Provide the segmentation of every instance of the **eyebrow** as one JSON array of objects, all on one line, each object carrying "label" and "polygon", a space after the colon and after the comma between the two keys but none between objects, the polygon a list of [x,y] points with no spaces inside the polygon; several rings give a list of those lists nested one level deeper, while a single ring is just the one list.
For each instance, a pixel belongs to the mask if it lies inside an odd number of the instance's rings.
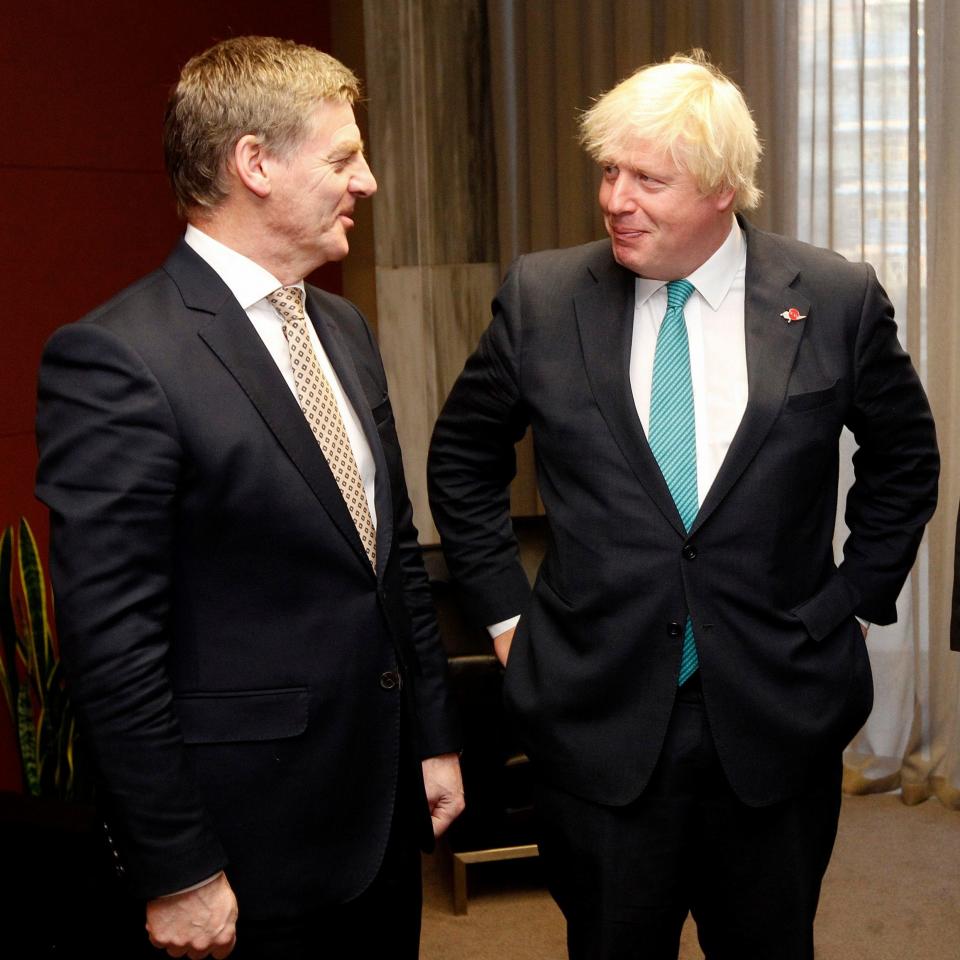
[{"label": "eyebrow", "polygon": [[628,162],[617,164],[614,165],[638,175],[642,175],[654,180],[665,183],[672,183],[676,177],[676,172],[657,168],[653,165],[649,164],[639,166]]},{"label": "eyebrow", "polygon": [[330,160],[338,159],[343,159],[351,155],[358,153],[363,153],[364,147],[362,139],[349,139],[336,144],[330,156]]}]

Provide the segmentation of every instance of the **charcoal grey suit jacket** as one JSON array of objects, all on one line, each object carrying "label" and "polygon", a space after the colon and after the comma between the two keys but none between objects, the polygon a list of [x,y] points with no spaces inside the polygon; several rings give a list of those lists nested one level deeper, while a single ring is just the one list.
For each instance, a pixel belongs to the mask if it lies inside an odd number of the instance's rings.
[{"label": "charcoal grey suit jacket", "polygon": [[[855,614],[881,625],[895,620],[895,602],[936,501],[938,458],[933,422],[923,389],[897,338],[892,308],[870,267],[754,228],[741,220],[747,235],[745,326],[749,394],[746,410],[721,468],[687,534],[645,437],[631,394],[629,367],[635,276],[614,261],[609,241],[524,256],[511,269],[494,303],[494,320],[453,388],[434,431],[430,461],[431,501],[450,567],[479,623],[492,624],[523,611],[506,670],[506,697],[531,756],[544,777],[572,793],[606,804],[626,804],[641,794],[659,755],[676,693],[684,621],[692,617],[707,715],[725,773],[740,799],[757,806],[791,795],[830,751],[839,752],[869,714],[873,688],[867,652]],[[532,595],[519,565],[508,514],[507,485],[515,470],[512,444],[531,428],[538,480],[551,537]],[[850,535],[838,567],[832,549],[838,490],[838,440],[845,425],[857,438],[856,480],[845,502]],[[805,318],[789,324],[782,315],[792,307]]]}]

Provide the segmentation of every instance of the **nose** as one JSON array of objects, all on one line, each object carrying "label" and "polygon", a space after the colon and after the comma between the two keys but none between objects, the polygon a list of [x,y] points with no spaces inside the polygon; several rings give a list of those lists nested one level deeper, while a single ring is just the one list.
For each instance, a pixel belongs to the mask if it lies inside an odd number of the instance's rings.
[{"label": "nose", "polygon": [[629,179],[621,170],[613,180],[603,179],[601,191],[601,203],[607,213],[614,216],[631,213],[636,209],[635,198],[632,191]]},{"label": "nose", "polygon": [[357,159],[356,168],[351,178],[350,185],[350,192],[357,197],[371,197],[377,190],[377,183],[364,155],[360,154]]}]

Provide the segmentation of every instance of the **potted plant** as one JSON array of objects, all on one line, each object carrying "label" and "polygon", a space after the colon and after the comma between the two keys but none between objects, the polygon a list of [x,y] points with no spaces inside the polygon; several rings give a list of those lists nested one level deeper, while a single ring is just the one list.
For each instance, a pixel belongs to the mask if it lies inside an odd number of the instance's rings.
[{"label": "potted plant", "polygon": [[27,519],[21,518],[16,528],[8,525],[0,538],[0,681],[16,737],[24,793],[29,796],[62,801],[89,801],[90,793],[77,747],[78,735],[75,715],[65,689],[62,669],[55,642],[44,573],[33,533]]},{"label": "potted plant", "polygon": [[75,713],[67,694],[53,626],[52,605],[34,534],[24,517],[14,526],[7,526],[0,536],[0,686],[11,717],[21,769],[22,793],[0,792],[0,820],[4,841],[4,862],[15,866],[15,881],[0,906],[7,916],[5,946],[22,956],[81,956],[93,949],[99,957],[129,957],[133,954],[103,943],[112,935],[101,930],[118,903],[92,803],[92,783],[85,773],[82,749]]}]

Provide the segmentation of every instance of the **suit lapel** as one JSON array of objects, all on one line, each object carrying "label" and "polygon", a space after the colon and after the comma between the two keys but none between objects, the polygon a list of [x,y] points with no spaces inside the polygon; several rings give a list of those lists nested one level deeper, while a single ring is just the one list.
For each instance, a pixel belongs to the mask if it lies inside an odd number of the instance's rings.
[{"label": "suit lapel", "polygon": [[176,283],[187,307],[202,314],[198,334],[236,380],[282,448],[301,474],[335,525],[369,570],[370,565],[349,512],[324,456],[303,415],[296,400],[242,308],[213,269],[181,240],[164,267]]},{"label": "suit lapel", "polygon": [[606,245],[605,256],[589,267],[592,280],[573,300],[587,375],[595,400],[608,427],[623,455],[647,493],[670,524],[684,537],[685,531],[675,504],[650,448],[634,404],[629,372],[635,292],[633,274],[616,263]]},{"label": "suit lapel", "polygon": [[810,300],[792,285],[797,278],[797,269],[781,258],[779,246],[773,238],[756,230],[741,219],[747,233],[747,259],[745,283],[745,332],[748,387],[748,400],[744,414],[715,480],[702,504],[691,530],[692,535],[706,521],[740,477],[758,451],[780,411],[805,325],[804,320],[788,323],[780,314],[795,306],[803,316],[809,314]]},{"label": "suit lapel", "polygon": [[375,504],[377,516],[377,563],[378,575],[382,575],[393,540],[393,505],[387,465],[377,427],[372,414],[370,401],[364,391],[352,356],[329,311],[308,286],[307,293],[307,311],[325,351],[358,418],[374,459],[376,480],[375,485]]}]

